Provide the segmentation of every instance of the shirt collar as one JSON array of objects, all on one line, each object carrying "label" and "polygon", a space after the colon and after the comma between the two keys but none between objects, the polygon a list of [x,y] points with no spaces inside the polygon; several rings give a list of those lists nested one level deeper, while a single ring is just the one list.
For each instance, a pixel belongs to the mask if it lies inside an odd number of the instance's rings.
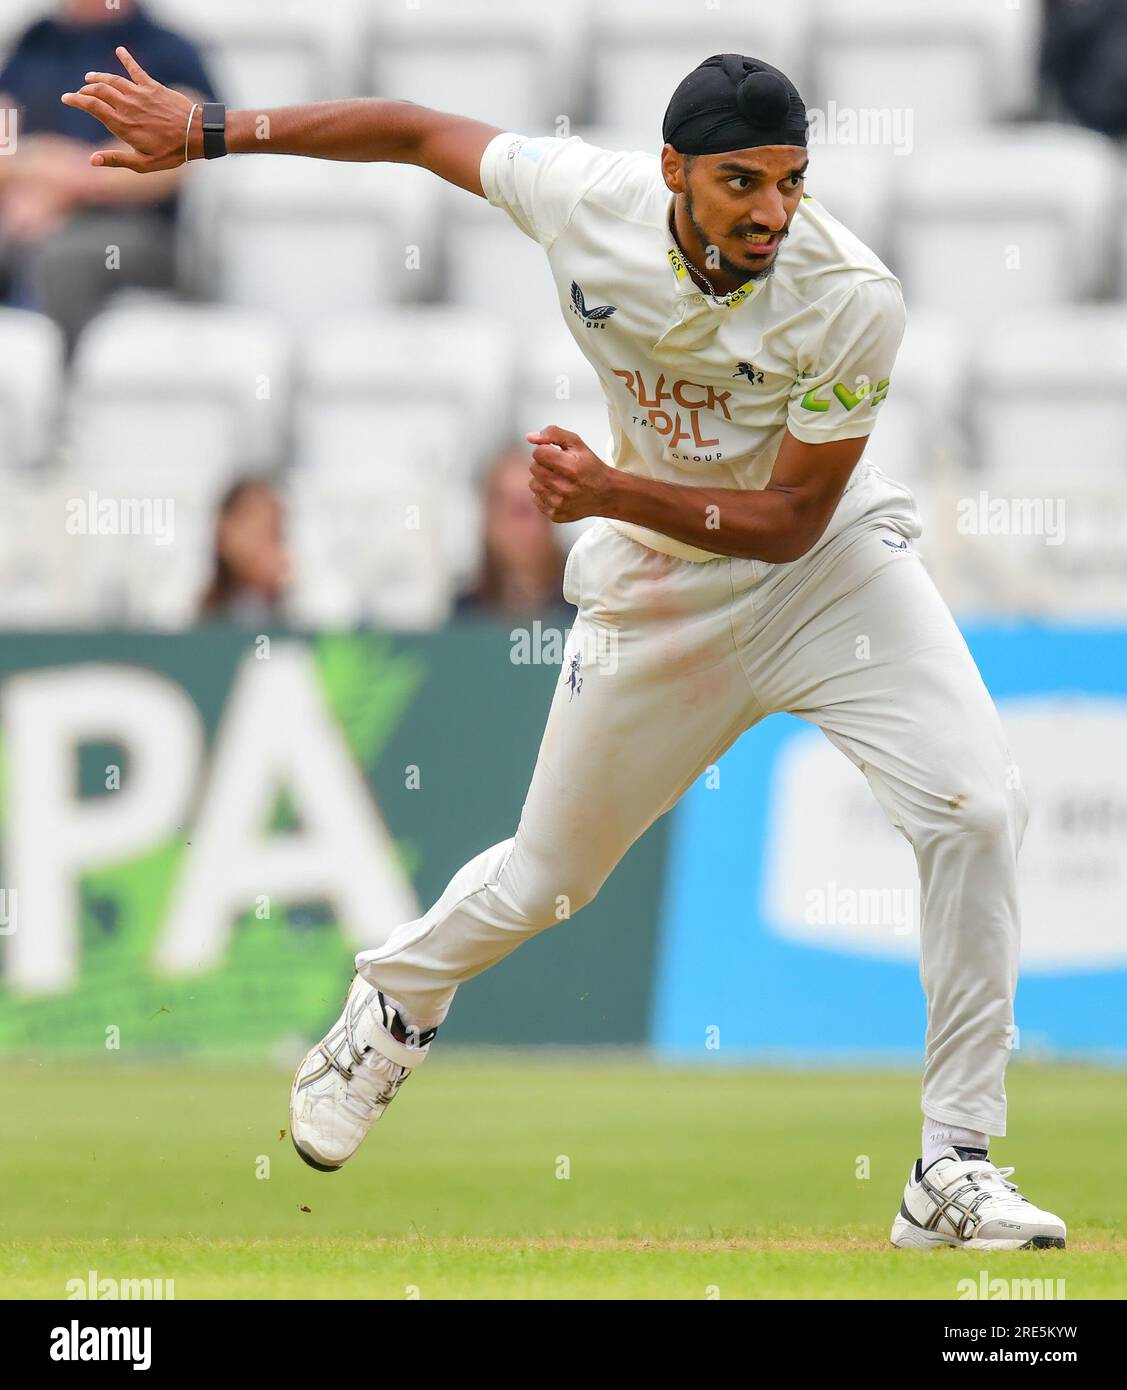
[{"label": "shirt collar", "polygon": [[672,232],[672,223],[674,202],[672,198],[667,206],[664,222],[665,234],[665,254],[673,276],[678,294],[683,296],[700,295],[712,306],[721,310],[732,310],[749,301],[764,287],[768,280],[750,279],[730,293],[720,296],[713,296],[700,289],[692,278],[683,255]]}]

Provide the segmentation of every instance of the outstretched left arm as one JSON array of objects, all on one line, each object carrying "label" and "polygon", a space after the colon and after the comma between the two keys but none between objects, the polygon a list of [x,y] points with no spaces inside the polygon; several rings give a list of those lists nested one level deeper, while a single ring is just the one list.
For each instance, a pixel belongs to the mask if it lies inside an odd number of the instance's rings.
[{"label": "outstretched left arm", "polygon": [[575,433],[552,426],[528,437],[533,447],[530,486],[541,512],[559,523],[596,515],[631,522],[717,554],[781,563],[797,560],[815,545],[825,530],[867,442],[867,437],[812,444],[803,443],[787,430],[769,481],[763,489],[724,489],[664,483],[620,472],[600,461]]}]

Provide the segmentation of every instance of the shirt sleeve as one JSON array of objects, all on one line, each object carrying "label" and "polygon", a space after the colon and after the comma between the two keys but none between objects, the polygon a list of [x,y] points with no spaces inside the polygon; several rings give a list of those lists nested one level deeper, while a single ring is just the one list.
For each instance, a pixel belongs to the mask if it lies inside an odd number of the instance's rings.
[{"label": "shirt sleeve", "polygon": [[866,437],[875,428],[881,404],[888,392],[893,364],[906,328],[906,313],[899,281],[892,278],[862,281],[850,291],[835,310],[801,346],[798,361],[798,376],[790,397],[787,428],[800,440],[812,444]]},{"label": "shirt sleeve", "polygon": [[579,138],[529,137],[509,131],[495,136],[483,153],[480,169],[481,185],[490,204],[506,211],[520,229],[548,250],[563,230],[583,196],[624,156],[589,144]]}]

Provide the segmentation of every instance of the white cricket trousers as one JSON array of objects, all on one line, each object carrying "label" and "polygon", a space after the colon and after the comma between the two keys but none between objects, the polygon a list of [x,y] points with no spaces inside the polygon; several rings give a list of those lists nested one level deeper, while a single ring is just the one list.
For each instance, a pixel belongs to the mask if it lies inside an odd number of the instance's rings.
[{"label": "white cricket trousers", "polygon": [[[880,805],[914,848],[921,885],[921,978],[928,1003],[922,1109],[931,1119],[996,1135],[1006,1133],[1005,1067],[1010,1053],[1019,944],[1016,860],[1028,813],[998,715],[955,622],[909,540],[920,532],[913,502],[890,508],[885,487],[866,482],[847,492],[834,521],[847,518],[802,560],[782,565],[723,557],[701,563],[669,557],[598,521],[579,538],[568,559],[563,592],[578,610],[516,835],[467,862],[427,914],[394,930],[381,946],[356,956],[358,972],[397,1000],[420,1029],[443,1021],[457,987],[590,901],[634,841],[745,731],[766,715],[783,710],[815,724],[865,774]],[[717,872],[740,873],[739,864],[717,864]]]}]

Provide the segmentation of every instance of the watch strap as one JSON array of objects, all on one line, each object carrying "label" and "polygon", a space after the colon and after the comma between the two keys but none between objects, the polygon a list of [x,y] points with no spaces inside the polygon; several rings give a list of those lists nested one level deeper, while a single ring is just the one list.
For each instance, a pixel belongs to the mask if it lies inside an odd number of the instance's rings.
[{"label": "watch strap", "polygon": [[203,108],[203,150],[205,159],[212,159],[222,157],[228,153],[226,139],[226,105],[222,103],[204,103]]}]

